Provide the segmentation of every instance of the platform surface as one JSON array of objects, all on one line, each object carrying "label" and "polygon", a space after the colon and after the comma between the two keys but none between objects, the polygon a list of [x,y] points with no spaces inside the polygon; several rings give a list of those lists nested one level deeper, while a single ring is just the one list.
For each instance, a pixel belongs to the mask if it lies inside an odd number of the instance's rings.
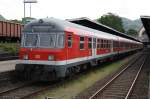
[{"label": "platform surface", "polygon": [[0,72],[4,72],[14,70],[15,69],[15,65],[20,61],[18,60],[10,60],[8,61],[0,61]]}]

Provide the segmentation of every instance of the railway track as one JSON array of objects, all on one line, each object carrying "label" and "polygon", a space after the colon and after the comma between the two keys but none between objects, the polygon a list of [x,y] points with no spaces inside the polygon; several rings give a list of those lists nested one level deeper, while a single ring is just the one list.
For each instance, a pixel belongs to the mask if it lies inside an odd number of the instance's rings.
[{"label": "railway track", "polygon": [[15,71],[8,71],[6,72],[1,72],[0,75],[0,83],[3,82],[7,81],[11,79],[13,79],[15,73],[13,72]]},{"label": "railway track", "polygon": [[7,71],[9,72],[4,72],[0,73],[0,99],[5,99],[6,98],[13,99],[11,98],[16,99],[16,98],[19,99],[17,97],[13,96],[13,95],[9,97],[7,94],[9,93],[9,94],[14,91],[16,91],[23,88],[27,86],[29,86],[34,85],[32,84],[36,81],[21,81],[15,78],[15,71]]},{"label": "railway track", "polygon": [[51,82],[44,83],[42,82],[35,82],[37,81],[33,82],[22,83],[22,86],[21,84],[16,86],[17,87],[9,88],[8,90],[0,91],[0,99],[6,99],[4,98],[9,99],[26,99],[31,98],[31,97],[36,95],[41,92],[43,92],[47,90],[49,90],[53,88],[57,87],[64,83],[66,81],[54,82],[49,83]]},{"label": "railway track", "polygon": [[143,56],[138,59],[131,64],[130,64],[115,76],[103,86],[88,98],[91,99],[128,99],[128,98],[131,94],[133,88],[137,78],[138,78],[138,74],[139,75],[142,68],[144,64],[146,59],[143,54]]},{"label": "railway track", "polygon": [[22,81],[18,82],[17,80],[17,82],[12,84],[12,86],[8,81],[6,85],[4,85],[0,84],[0,99],[28,99],[28,98],[37,94],[46,90],[51,89],[55,87],[59,86],[66,81],[62,81],[58,82],[57,81],[53,82],[46,82],[48,83],[33,81],[25,81],[27,82]]},{"label": "railway track", "polygon": [[[55,87],[60,85],[60,83],[55,83],[55,84],[53,83],[49,84],[37,83],[31,82],[33,83],[29,82],[31,83],[19,83],[12,87],[9,87],[3,90],[1,90],[2,88],[1,86],[0,93],[0,99],[6,98],[10,99],[9,98],[13,99],[11,98],[16,99],[27,99],[28,97],[35,96],[33,95],[40,93],[38,92],[43,92],[45,90]],[[62,81],[61,83],[63,83]]]},{"label": "railway track", "polygon": [[38,92],[38,91],[43,89],[44,87],[42,84],[41,86],[39,82],[39,86],[38,83],[32,82],[27,82],[25,83],[21,82],[19,83],[18,81],[18,85],[17,83],[15,87],[15,83],[13,87],[9,88],[7,88],[1,89],[0,94],[0,99],[3,98],[1,99],[6,98],[8,98],[13,99],[11,98],[16,99],[23,99],[28,96],[36,92]]}]

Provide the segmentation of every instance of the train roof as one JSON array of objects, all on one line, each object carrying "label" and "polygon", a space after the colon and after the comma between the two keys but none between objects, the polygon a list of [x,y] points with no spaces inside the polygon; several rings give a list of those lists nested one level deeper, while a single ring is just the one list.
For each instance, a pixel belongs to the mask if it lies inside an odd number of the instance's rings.
[{"label": "train roof", "polygon": [[82,18],[70,19],[66,19],[69,21],[73,23],[74,23],[85,26],[91,28],[102,31],[115,35],[129,39],[134,40],[140,42],[138,39],[134,38],[133,37],[120,32],[114,29],[102,24],[95,21],[88,19],[90,18],[83,17]]},{"label": "train roof", "polygon": [[23,27],[23,24],[11,21],[7,20],[0,20],[0,22],[5,22],[13,24],[22,25]]},{"label": "train roof", "polygon": [[[75,34],[84,35],[86,34],[88,37],[88,35],[92,37],[97,36],[97,37],[99,36],[100,38],[100,35],[103,35],[103,38],[108,39],[116,39],[117,36],[103,32],[104,31],[100,31],[93,29],[91,29],[91,28],[76,24],[63,20],[61,20],[53,18],[47,18],[43,19],[35,20],[31,22],[26,25],[25,26],[23,31],[24,33],[33,32],[33,31],[36,32],[58,32],[62,33],[60,32],[67,30],[67,31],[71,30],[69,28],[72,28],[77,29],[77,33],[76,31]],[[42,28],[47,27],[44,29]],[[88,32],[90,31],[91,33]],[[71,32],[73,31],[69,31]]]},{"label": "train roof", "polygon": [[[87,33],[86,35],[101,37],[102,34],[103,36],[103,38],[110,39],[114,39],[115,41],[116,37],[118,37],[117,35],[107,33],[109,32],[108,30],[106,34],[106,31],[103,31],[92,28],[77,24],[73,23],[69,21],[56,19],[54,18],[44,18],[46,19],[41,19],[35,20],[31,22],[26,25],[25,26],[23,32],[31,32],[35,31],[34,32],[38,31],[39,33],[39,31],[44,32],[42,31],[47,32],[54,32],[59,31],[57,32],[65,31],[66,28],[71,27],[83,30],[81,32]],[[90,31],[91,33],[86,32],[86,31]],[[82,33],[76,33],[79,34],[84,34]],[[121,37],[119,36],[120,38],[124,38],[125,37]],[[128,39],[127,37],[126,39]]]}]

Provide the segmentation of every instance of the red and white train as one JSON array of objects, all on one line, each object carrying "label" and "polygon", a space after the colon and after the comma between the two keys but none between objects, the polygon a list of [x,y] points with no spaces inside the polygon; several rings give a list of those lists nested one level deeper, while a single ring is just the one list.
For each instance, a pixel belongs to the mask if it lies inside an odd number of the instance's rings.
[{"label": "red and white train", "polygon": [[81,69],[85,68],[88,64],[95,65],[100,61],[104,59],[112,58],[124,53],[126,53],[137,50],[142,49],[143,44],[140,42],[121,37],[97,30],[76,24],[64,20],[60,20],[52,18],[45,18],[47,19],[42,19],[36,20],[30,23],[25,26],[22,35],[22,37],[20,53],[20,63],[16,65],[16,71],[25,77],[26,77],[43,80],[50,80],[56,78],[62,78],[71,74],[72,73],[77,72]]}]

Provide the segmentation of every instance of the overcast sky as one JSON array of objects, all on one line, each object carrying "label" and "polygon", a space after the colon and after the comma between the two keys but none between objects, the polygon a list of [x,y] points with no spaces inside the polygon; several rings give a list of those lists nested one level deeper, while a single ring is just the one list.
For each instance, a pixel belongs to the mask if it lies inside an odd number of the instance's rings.
[{"label": "overcast sky", "polygon": [[[87,17],[91,19],[96,19],[102,15],[107,13],[110,12],[111,12],[123,17],[126,17],[133,20],[139,18],[141,14],[142,15],[150,15],[150,0],[36,0],[39,2],[36,4],[32,4],[32,17],[38,18],[53,17],[61,19],[67,19],[83,17]],[[0,14],[4,16],[7,19],[21,19],[23,16],[23,0],[0,0]],[[29,16],[29,4],[26,4],[26,16]]]}]

